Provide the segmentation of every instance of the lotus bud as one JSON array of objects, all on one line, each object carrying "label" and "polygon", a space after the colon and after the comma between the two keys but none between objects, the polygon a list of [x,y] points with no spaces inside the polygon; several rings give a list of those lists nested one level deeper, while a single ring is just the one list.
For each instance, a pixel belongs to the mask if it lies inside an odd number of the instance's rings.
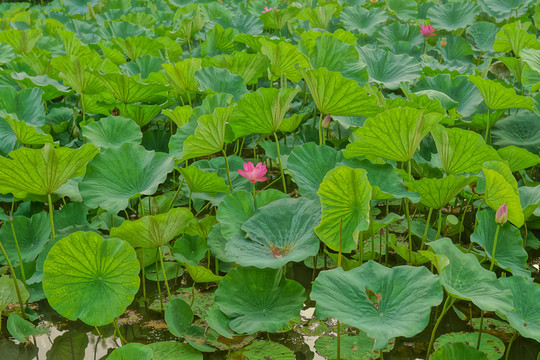
[{"label": "lotus bud", "polygon": [[443,37],[440,42],[440,44],[442,48],[446,47],[447,43],[447,39]]},{"label": "lotus bud", "polygon": [[495,222],[499,225],[503,225],[507,222],[507,218],[508,212],[506,203],[503,203],[498,209],[496,213],[495,220]]},{"label": "lotus bud", "polygon": [[330,114],[327,114],[323,120],[322,123],[322,127],[326,129],[327,128],[330,126],[331,118]]}]

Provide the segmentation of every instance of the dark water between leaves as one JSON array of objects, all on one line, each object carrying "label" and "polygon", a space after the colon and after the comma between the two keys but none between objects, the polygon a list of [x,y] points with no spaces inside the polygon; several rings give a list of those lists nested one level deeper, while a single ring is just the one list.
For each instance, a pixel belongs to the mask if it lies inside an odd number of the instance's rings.
[{"label": "dark water between leaves", "polygon": [[[2,331],[3,337],[0,341],[0,360],[105,360],[112,351],[121,345],[120,339],[114,335],[113,325],[99,327],[99,331],[79,321],[71,322],[60,316],[44,300],[37,303],[36,311],[41,317],[40,325],[49,329],[48,333],[31,338],[31,343],[21,344],[9,336],[6,325],[6,318],[3,318]],[[147,291],[153,304],[145,308],[141,293],[119,320],[120,329],[127,342],[138,342],[146,344],[161,341],[181,341],[173,336],[168,330],[161,312],[152,309],[159,310],[159,300],[156,283],[147,279]],[[318,354],[315,348],[315,342],[320,335],[336,335],[336,322],[332,319],[320,320],[314,317],[314,305],[308,302],[291,330],[271,334],[261,333],[245,341],[251,341],[255,339],[272,340],[293,350],[296,360],[322,360],[327,358]],[[384,359],[424,359],[437,310],[433,309],[430,325],[421,333],[410,339],[400,338],[396,339],[392,351],[384,353]],[[471,313],[467,302],[459,303],[455,304],[458,311],[449,311],[439,328],[438,335],[450,332],[465,331],[470,332],[475,330],[468,321],[460,319],[458,312],[464,314]],[[537,360],[537,356],[540,351],[540,343],[520,337],[513,344],[509,359],[522,360]],[[313,270],[301,264],[297,264],[286,276],[301,283],[309,290]],[[197,288],[194,309],[207,307],[212,303],[207,298],[213,289]],[[486,332],[497,337],[507,344],[511,336],[511,330],[498,327],[494,324],[490,326],[488,320]],[[223,349],[212,353],[203,353],[205,360],[227,359],[227,345],[223,345]],[[177,292],[183,289],[188,297],[191,284],[182,278],[178,278],[176,283],[171,281],[172,288]],[[344,327],[343,332],[353,334],[355,329]],[[232,345],[232,351],[248,344],[247,342],[240,345]],[[488,314],[494,318],[495,314]]]}]

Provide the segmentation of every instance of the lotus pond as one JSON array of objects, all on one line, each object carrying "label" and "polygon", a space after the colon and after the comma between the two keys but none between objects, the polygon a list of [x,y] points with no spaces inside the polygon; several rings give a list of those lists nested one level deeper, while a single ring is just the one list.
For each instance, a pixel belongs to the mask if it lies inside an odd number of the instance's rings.
[{"label": "lotus pond", "polygon": [[1,320],[0,359],[116,360],[229,359],[267,360],[319,359],[540,359],[539,243],[540,217],[540,5],[531,0],[424,1],[404,0],[193,1],[189,0],[54,0],[35,3],[0,3],[0,298]]}]

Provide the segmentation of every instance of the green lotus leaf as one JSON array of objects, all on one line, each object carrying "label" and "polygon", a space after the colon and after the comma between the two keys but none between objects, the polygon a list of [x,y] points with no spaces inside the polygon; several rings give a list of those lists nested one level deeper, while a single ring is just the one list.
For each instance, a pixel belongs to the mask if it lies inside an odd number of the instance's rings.
[{"label": "green lotus leaf", "polygon": [[266,70],[269,64],[269,59],[265,56],[259,53],[257,54],[251,54],[244,52],[236,52],[233,54],[218,55],[210,59],[203,59],[203,64],[208,60],[208,65],[212,65],[217,67],[226,69],[233,74],[240,75],[244,80],[244,84],[250,84],[258,80],[263,74],[264,70]]},{"label": "green lotus leaf", "polygon": [[125,109],[124,116],[131,119],[138,125],[142,127],[149,123],[151,121],[161,112],[162,108],[160,105],[154,105],[132,104],[128,104]]},{"label": "green lotus leaf", "polygon": [[0,34],[0,42],[4,42],[11,46],[14,52],[18,54],[25,53],[31,51],[38,41],[42,38],[43,34],[42,30],[38,29],[28,29],[24,30],[10,29],[8,28],[3,30]]},{"label": "green lotus leaf", "polygon": [[183,106],[178,106],[173,109],[164,109],[161,113],[171,119],[179,128],[187,124],[190,120],[191,116],[193,112],[193,108],[188,105]]},{"label": "green lotus leaf", "polygon": [[49,329],[41,327],[36,328],[31,322],[25,320],[15,313],[10,313],[7,323],[7,328],[11,336],[21,343],[26,343],[30,341],[29,338],[31,336],[49,333]]},{"label": "green lotus leaf", "polygon": [[287,79],[293,82],[297,82],[301,80],[301,76],[299,72],[299,68],[309,68],[309,63],[305,55],[299,52],[297,46],[287,42],[281,41],[277,44],[271,41],[261,38],[259,41],[261,45],[260,52],[270,60],[269,75],[271,74],[273,80],[279,79],[283,73]]},{"label": "green lotus leaf", "polygon": [[437,30],[441,29],[449,31],[456,30],[467,27],[469,25],[474,23],[476,15],[480,12],[480,8],[474,1],[463,1],[458,3],[440,4],[435,4],[434,6],[430,7],[427,13],[427,18],[429,18],[431,23]]},{"label": "green lotus leaf", "polygon": [[380,111],[375,97],[367,95],[366,91],[361,88],[356,81],[345,78],[341,73],[330,71],[325,68],[321,68],[313,70],[298,69],[304,78],[316,105],[320,112],[324,114],[330,114],[338,116],[371,116]]},{"label": "green lotus leaf", "polygon": [[519,196],[517,192],[517,186],[514,187],[511,183],[507,181],[503,175],[495,170],[484,168],[482,168],[486,182],[486,186],[484,198],[485,203],[496,211],[500,206],[506,203],[508,210],[508,220],[518,228],[524,224],[524,216]]},{"label": "green lotus leaf", "polygon": [[86,164],[100,151],[91,144],[86,144],[77,150],[66,147],[55,148],[47,144],[41,149],[21,148],[10,153],[10,158],[0,158],[0,193],[11,193],[17,198],[25,198],[27,194],[44,195],[51,194],[72,177],[80,176],[84,173]]},{"label": "green lotus leaf", "polygon": [[540,72],[540,49],[535,49],[527,48],[522,50],[520,54],[521,56],[522,61],[526,63],[533,71]]},{"label": "green lotus leaf", "polygon": [[110,116],[88,124],[83,127],[82,132],[83,136],[87,138],[88,141],[97,147],[102,148],[115,148],[119,147],[124,143],[140,144],[142,138],[142,134],[139,126],[131,120],[129,119],[118,116]]},{"label": "green lotus leaf", "polygon": [[213,66],[209,66],[196,71],[195,76],[199,85],[199,90],[202,91],[209,90],[209,92],[221,93],[225,93],[233,95],[234,99],[237,100],[243,95],[248,92],[246,86],[242,77],[238,75],[233,74],[226,69],[221,69]]},{"label": "green lotus leaf", "polygon": [[197,58],[190,58],[179,62],[174,65],[170,64],[164,64],[162,65],[170,82],[180,96],[187,92],[198,92],[198,84],[195,75],[196,71],[200,69],[202,60]]},{"label": "green lotus leaf", "polygon": [[387,20],[388,16],[382,9],[374,8],[367,9],[359,5],[354,6],[349,6],[344,8],[340,14],[340,18],[345,29],[351,32],[355,30],[362,34],[370,35],[375,31],[378,24],[383,23]]},{"label": "green lotus leaf", "polygon": [[540,342],[540,319],[539,304],[537,300],[540,293],[540,289],[537,284],[522,277],[518,276],[513,276],[499,279],[504,285],[511,289],[513,296],[513,309],[506,314],[507,319],[511,326],[518,331],[523,336]]},{"label": "green lotus leaf", "polygon": [[532,98],[521,96],[516,94],[514,89],[506,87],[500,83],[492,80],[483,79],[479,76],[469,75],[468,78],[480,91],[485,102],[488,107],[493,110],[501,109],[516,108],[532,109],[532,105],[533,103]]},{"label": "green lotus leaf", "polygon": [[[454,344],[458,344],[460,343],[470,347],[476,348],[478,341],[478,333],[474,332],[452,332],[441,335],[434,343],[434,349],[439,350],[443,345]],[[490,334],[486,333],[482,335],[482,337],[479,348],[479,351],[485,356],[482,358],[486,358],[490,360],[496,360],[501,358],[505,351],[504,343],[498,338]]]},{"label": "green lotus leaf", "polygon": [[12,46],[4,42],[3,42],[1,43],[0,44],[0,65],[2,65],[9,62],[14,59],[16,55]]},{"label": "green lotus leaf", "polygon": [[48,101],[59,97],[67,94],[70,90],[69,88],[63,85],[56,80],[51,78],[46,75],[31,76],[24,72],[12,72],[11,77],[23,88],[40,88],[43,92],[43,96],[42,94],[43,101]]},{"label": "green lotus leaf", "polygon": [[164,85],[156,83],[141,83],[134,78],[124,74],[101,74],[95,71],[92,73],[99,78],[114,97],[123,104],[128,104],[137,102],[154,103],[152,102],[159,103],[166,99],[166,89]]},{"label": "green lotus leaf", "polygon": [[409,181],[406,182],[407,187],[411,190],[419,193],[423,204],[434,209],[440,209],[450,202],[450,201],[462,191],[464,187],[478,180],[480,177],[470,176],[472,177],[450,175],[440,179],[424,178],[419,180]]},{"label": "green lotus leaf", "polygon": [[[0,314],[11,304],[18,303],[18,299],[13,279],[6,275],[2,275],[0,278]],[[28,291],[20,280],[17,279],[17,283],[21,294],[21,299],[24,303],[29,299],[30,295]]]},{"label": "green lotus leaf", "polygon": [[387,110],[373,117],[367,119],[362,127],[353,132],[357,137],[356,141],[348,145],[346,150],[343,155],[348,158],[363,155],[371,155],[383,157],[391,160],[402,161],[406,161],[410,160],[418,148],[421,141],[433,127],[439,123],[442,117],[440,114],[432,113],[424,114],[423,110],[416,109],[409,107],[400,107]]},{"label": "green lotus leaf", "polygon": [[268,268],[279,269],[291,261],[299,262],[317,254],[319,249],[319,240],[312,229],[320,223],[320,214],[317,210],[317,204],[312,200],[288,198],[277,200],[256,210],[254,215],[243,223],[241,230],[245,232],[247,236],[237,235],[229,239],[225,247],[226,256],[241,266],[254,266],[260,268]]},{"label": "green lotus leaf", "polygon": [[[146,79],[150,76],[150,74],[159,72],[162,68],[162,64],[163,60],[157,57],[147,55],[140,57],[135,61],[125,62],[125,57],[120,51],[114,54],[118,54],[121,55],[119,68],[127,75],[141,80]],[[105,53],[104,46],[100,46],[100,47]]]},{"label": "green lotus leaf", "polygon": [[90,94],[99,94],[107,90],[106,89],[101,80],[95,75],[86,69],[90,67],[100,66],[97,62],[100,60],[99,56],[97,61],[95,58],[68,56],[58,56],[51,59],[51,65],[60,72],[60,77],[64,80],[64,84],[68,84],[72,88],[79,94],[89,95]]},{"label": "green lotus leaf", "polygon": [[409,198],[412,202],[416,203],[420,200],[420,196],[416,192],[408,191],[404,184],[402,175],[390,164],[374,164],[367,159],[353,158],[351,159],[346,159],[337,165],[345,165],[354,168],[360,168],[366,170],[368,180],[372,187],[372,199],[378,199],[382,200],[391,199]]},{"label": "green lotus leaf", "polygon": [[185,262],[191,264],[189,265],[198,266],[199,262],[204,258],[207,252],[208,248],[207,244],[206,239],[200,236],[194,236],[186,235],[181,237],[175,241],[172,254],[175,259],[183,263]]},{"label": "green lotus leaf", "polygon": [[256,92],[244,95],[238,102],[238,104],[230,116],[229,122],[234,132],[236,138],[255,133],[268,134],[275,133],[279,128],[289,108],[291,102],[299,91],[299,88],[291,89],[259,88]]},{"label": "green lotus leaf", "polygon": [[224,237],[228,239],[236,235],[245,235],[244,231],[241,230],[241,225],[255,214],[255,206],[252,194],[245,191],[236,191],[230,194],[225,197],[218,208],[216,216],[217,220],[221,223],[221,232]]},{"label": "green lotus leaf", "polygon": [[377,36],[379,44],[386,48],[390,49],[394,53],[399,54],[403,53],[413,56],[418,56],[421,50],[425,40],[425,36],[420,33],[417,25],[412,25],[395,22],[390,22],[390,24],[384,26],[378,31]]},{"label": "green lotus leaf", "polygon": [[367,178],[366,170],[360,169],[353,169],[345,166],[341,166],[327,172],[320,186],[318,192],[322,207],[322,214],[321,223],[314,229],[317,235],[330,249],[338,251],[340,247],[340,233],[341,235],[341,250],[344,254],[356,249],[359,232],[367,229],[369,225],[369,217],[372,189]]},{"label": "green lotus leaf", "polygon": [[170,332],[174,335],[178,337],[183,337],[184,333],[193,322],[193,312],[190,306],[183,300],[179,298],[175,298],[170,300],[165,310],[165,320],[168,326]]},{"label": "green lotus leaf", "polygon": [[89,163],[83,180],[78,186],[86,205],[92,208],[100,207],[114,214],[128,207],[129,199],[141,195],[154,195],[160,183],[164,182],[168,173],[174,169],[174,160],[166,154],[145,150],[142,146],[130,143],[124,143],[120,147],[106,149]]},{"label": "green lotus leaf", "polygon": [[477,107],[483,101],[480,93],[476,87],[472,83],[468,82],[466,76],[458,76],[453,78],[448,74],[441,74],[433,77],[426,77],[418,81],[414,86],[414,91],[421,91],[434,90],[445,94],[452,100],[458,103],[457,105],[457,109],[460,114],[466,117],[474,115],[477,111]]},{"label": "green lotus leaf", "polygon": [[[207,244],[210,251],[216,258],[223,262],[231,263],[233,261],[226,255],[225,248],[226,244],[228,240],[224,236],[222,233],[222,223],[218,223],[211,228],[207,238]],[[223,206],[220,204],[219,209]],[[236,194],[236,192],[232,194]]]},{"label": "green lotus leaf", "polygon": [[51,306],[61,315],[71,320],[79,319],[91,326],[99,326],[109,324],[117,317],[121,315],[132,301],[139,288],[139,264],[134,249],[127,243],[119,239],[103,239],[99,234],[91,232],[77,232],[61,239],[52,247],[45,261],[43,271],[43,290]]},{"label": "green lotus leaf", "polygon": [[317,145],[314,143],[306,143],[299,146],[295,147],[290,154],[287,163],[287,167],[292,176],[294,181],[297,185],[299,191],[302,196],[314,199],[318,198],[317,192],[327,172],[335,168],[337,164],[342,158],[339,152],[329,146]]},{"label": "green lotus leaf", "polygon": [[[50,223],[46,213],[41,212],[34,215],[30,218],[23,216],[13,216],[13,225],[18,245],[23,262],[29,262],[34,260],[41,252],[49,240],[51,232]],[[11,227],[7,222],[0,229],[0,237],[2,240],[2,244],[12,264],[18,263],[18,253],[17,248]],[[7,265],[6,259],[0,253],[0,264]]]},{"label": "green lotus leaf", "polygon": [[[18,142],[22,144],[29,145],[41,145],[47,143],[52,143],[53,139],[50,134],[45,134],[40,128],[34,125],[29,125],[24,121],[15,119],[10,115],[5,114],[4,119],[9,125]],[[4,111],[0,109],[0,116],[4,116]]]},{"label": "green lotus leaf", "polygon": [[496,160],[501,160],[497,153],[491,146],[487,145],[482,137],[478,134],[472,131],[456,128],[445,128],[441,126],[437,126],[433,128],[432,133],[442,165],[446,173],[455,175],[469,172],[476,173],[480,171],[483,163],[487,161]]},{"label": "green lotus leaf", "polygon": [[229,192],[229,188],[226,184],[224,179],[215,173],[206,172],[199,169],[194,165],[191,165],[187,167],[178,169],[184,178],[191,192],[197,192],[206,193],[212,196],[216,196],[218,192],[227,193]]},{"label": "green lotus leaf", "polygon": [[[364,65],[359,60],[359,56],[355,47],[340,40],[336,37],[330,34],[324,34],[316,39],[304,39],[300,44],[300,49],[309,59],[310,63],[314,69],[325,68],[330,71],[341,73],[345,78],[354,80],[363,86],[368,80],[368,75]],[[305,79],[305,72],[301,71],[301,72]]]},{"label": "green lotus leaf", "polygon": [[[530,277],[530,272],[526,270],[527,253],[524,248],[523,241],[520,231],[509,223],[500,227],[498,241],[495,254],[495,263],[502,269],[511,271],[515,275]],[[471,236],[471,242],[475,242],[484,248],[487,258],[492,260],[493,248],[493,243],[497,226],[495,222],[495,211],[490,209],[486,209],[476,213],[477,225],[475,231]]]},{"label": "green lotus leaf", "polygon": [[127,241],[132,247],[154,248],[158,248],[168,243],[187,228],[188,224],[194,219],[192,214],[187,208],[174,208],[166,213],[162,214],[146,216],[134,221],[125,221],[118,227],[112,228],[110,232],[111,236]]},{"label": "green lotus leaf", "polygon": [[514,22],[509,24],[505,24],[497,33],[493,47],[496,52],[508,52],[512,51],[516,57],[520,57],[520,51],[525,48],[540,50],[540,44],[535,35],[528,32],[527,30],[531,24],[530,22],[520,23],[522,22]]},{"label": "green lotus leaf", "polygon": [[235,28],[240,33],[245,34],[260,35],[263,31],[263,27],[259,20],[256,16],[248,15],[249,14],[241,15],[237,15],[233,16],[229,13],[230,14],[226,16],[222,16],[218,18],[213,20],[225,28]]},{"label": "green lotus leaf", "polygon": [[474,40],[473,45],[479,50],[484,52],[493,51],[493,45],[495,40],[496,34],[499,29],[494,23],[484,21],[480,21],[471,25],[467,30]]},{"label": "green lotus leaf", "polygon": [[540,163],[540,157],[537,155],[525,149],[514,146],[508,146],[497,150],[498,154],[503,160],[507,161],[510,168],[512,172],[514,172],[530,168]]},{"label": "green lotus leaf", "polygon": [[182,157],[180,161],[209,155],[222,151],[226,138],[226,125],[229,118],[234,109],[233,105],[226,108],[216,108],[212,114],[202,115],[197,121],[197,126],[194,133],[186,138],[183,145]]},{"label": "green lotus leaf", "polygon": [[238,34],[238,30],[231,28],[224,29],[221,25],[217,24],[214,27],[206,32],[206,40],[201,46],[201,56],[212,56],[220,54],[228,54],[232,53],[235,49],[235,45],[234,38]]},{"label": "green lotus leaf", "polygon": [[[235,155],[231,155],[227,157],[229,165],[229,169],[227,169],[224,157],[215,157],[210,160],[200,160],[192,164],[196,166],[202,171],[216,174],[220,177],[224,179],[226,184],[228,185],[227,171],[229,171],[233,187],[235,191],[241,190],[248,191],[252,191],[252,184],[238,173],[237,169],[242,169],[244,161],[242,158]],[[224,192],[215,196],[202,194],[203,193],[198,194],[197,196],[216,203],[216,205],[220,203],[225,196]]]},{"label": "green lotus leaf", "polygon": [[450,360],[454,359],[471,360],[487,360],[486,354],[481,351],[475,349],[475,347],[462,342],[454,342],[450,343],[446,343],[433,353],[431,358],[434,360]]},{"label": "green lotus leaf", "polygon": [[261,21],[263,22],[264,28],[276,30],[280,31],[286,25],[288,21],[293,19],[299,13],[301,9],[297,7],[293,6],[289,6],[279,11],[270,11],[263,13],[260,17]]},{"label": "green lotus leaf", "polygon": [[[373,352],[374,343],[374,339],[367,336],[366,332],[361,332],[357,335],[340,335],[340,355],[342,360],[366,360],[380,357],[378,354]],[[322,335],[315,341],[315,348],[318,354],[320,354],[328,359],[337,359],[337,336]]]},{"label": "green lotus leaf", "polygon": [[115,37],[111,38],[114,47],[118,49],[130,59],[133,61],[135,61],[140,57],[148,55],[155,56],[159,56],[159,51],[162,46],[159,42],[152,38],[147,36],[132,36],[125,39]]},{"label": "green lotus leaf", "polygon": [[520,198],[520,202],[522,206],[525,220],[528,220],[532,214],[536,211],[540,202],[540,184],[539,186],[533,187],[522,186],[518,190]]},{"label": "green lotus leaf", "polygon": [[405,54],[401,54],[397,55],[385,50],[363,47],[358,49],[361,56],[366,64],[370,79],[375,82],[383,84],[387,89],[396,89],[400,86],[401,82],[413,82],[419,78],[421,74],[421,67],[417,60]]},{"label": "green lotus leaf", "polygon": [[292,319],[298,316],[302,308],[302,304],[305,299],[305,289],[297,282],[285,278],[281,270],[237,267],[231,270],[220,283],[216,292],[215,303],[224,314],[230,318],[229,325],[232,330],[241,334],[251,334],[260,331],[275,332],[282,328]]},{"label": "green lotus leaf", "polygon": [[493,129],[492,134],[493,144],[499,147],[510,146],[512,145],[526,149],[533,153],[537,153],[540,146],[540,123],[538,115],[537,115],[531,111],[524,111],[522,110],[507,117],[497,122]]},{"label": "green lotus leaf", "polygon": [[330,22],[333,16],[338,12],[338,8],[336,4],[329,4],[318,6],[314,8],[309,7],[305,7],[298,15],[298,20],[308,20],[311,28],[327,29]]},{"label": "green lotus leaf", "polygon": [[51,360],[57,360],[66,359],[70,357],[77,359],[84,359],[86,349],[89,342],[88,336],[85,332],[65,331],[62,335],[55,337],[51,347],[47,352],[46,356]]},{"label": "green lotus leaf", "polygon": [[270,358],[273,360],[294,360],[296,357],[292,350],[284,345],[275,342],[269,341],[258,340],[243,348],[230,354],[229,360],[261,360],[265,358]]},{"label": "green lotus leaf", "polygon": [[180,358],[184,360],[203,360],[203,355],[188,344],[166,341],[152,343],[147,345],[149,347],[153,350],[153,360],[175,360]]},{"label": "green lotus leaf", "polygon": [[148,346],[140,343],[132,342],[134,343],[129,343],[121,347],[114,350],[109,356],[107,360],[154,360],[152,349]]},{"label": "green lotus leaf", "polygon": [[[0,110],[4,110],[8,114],[13,114],[16,116],[16,120],[20,120],[29,125],[33,125],[37,127],[41,127],[47,123],[42,98],[43,92],[40,88],[24,89],[18,92],[14,88],[7,86],[0,86]],[[7,116],[1,115],[3,117]]]},{"label": "green lotus leaf", "polygon": [[527,11],[527,7],[533,0],[501,0],[485,1],[485,0],[481,2],[485,5],[485,10],[490,14],[488,15],[495,16],[499,21],[499,18],[504,18],[506,19],[511,17],[514,10],[516,11],[516,16],[518,16],[517,11],[519,8],[519,16],[521,16],[523,11]]},{"label": "green lotus leaf", "polygon": [[388,9],[401,20],[416,19],[418,14],[417,2],[413,0],[388,0]]},{"label": "green lotus leaf", "polygon": [[311,296],[316,302],[316,310],[319,317],[332,317],[365,331],[369,337],[375,338],[374,350],[384,349],[392,338],[399,336],[411,337],[419,333],[428,325],[430,312],[430,308],[439,304],[443,297],[443,292],[437,276],[431,274],[427,268],[422,267],[400,266],[389,269],[371,260],[359,267],[346,272],[341,268],[320,272],[313,285]]},{"label": "green lotus leaf", "polygon": [[511,310],[512,295],[510,290],[498,279],[495,273],[484,269],[474,254],[465,254],[456,247],[449,238],[442,238],[429,243],[437,255],[445,255],[448,259],[448,264],[443,268],[439,270],[439,278],[440,282],[448,293],[457,298],[471,301],[482,310],[487,311],[499,311],[505,313]]},{"label": "green lotus leaf", "polygon": [[210,328],[214,330],[220,335],[229,339],[233,339],[235,333],[230,329],[229,324],[230,319],[221,311],[217,305],[213,304],[214,305],[210,306],[206,312],[206,320]]},{"label": "green lotus leaf", "polygon": [[185,261],[184,265],[190,276],[195,283],[221,282],[222,276],[215,275],[212,271],[207,268],[203,266],[194,266],[186,262]]}]

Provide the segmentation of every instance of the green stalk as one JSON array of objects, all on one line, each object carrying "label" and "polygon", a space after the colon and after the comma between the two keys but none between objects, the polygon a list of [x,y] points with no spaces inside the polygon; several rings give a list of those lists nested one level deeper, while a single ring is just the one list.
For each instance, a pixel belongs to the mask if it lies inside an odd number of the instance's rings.
[{"label": "green stalk", "polygon": [[[161,311],[164,311],[162,295],[161,290],[159,276],[158,262],[156,260],[155,264],[156,278],[158,290],[159,297],[161,309]],[[158,254],[158,250],[156,248],[156,255]]]},{"label": "green stalk", "polygon": [[433,208],[430,208],[428,213],[428,217],[427,217],[425,230],[422,238],[420,250],[424,250],[423,249],[427,235],[430,224],[431,216],[432,216]]},{"label": "green stalk", "polygon": [[178,196],[181,189],[181,187],[185,179],[183,178],[179,185],[177,190],[167,209],[168,212],[173,206],[174,202]]},{"label": "green stalk", "polygon": [[429,360],[430,354],[435,338],[436,332],[439,326],[442,319],[446,313],[456,300],[452,296],[448,296],[443,306],[443,309],[436,322],[432,331],[430,340],[426,356],[426,360]]},{"label": "green stalk", "polygon": [[26,279],[24,265],[23,263],[19,245],[14,226],[13,219],[14,207],[15,201],[15,197],[13,197],[13,198],[9,220],[13,236],[17,251],[20,266],[21,272],[22,281],[24,285],[26,290],[28,290],[27,284],[26,283]]},{"label": "green stalk", "polygon": [[404,202],[405,202],[405,212],[407,220],[408,230],[409,253],[409,263],[411,266],[412,262],[412,244],[411,225],[410,213],[409,208],[408,199],[406,198]]},{"label": "green stalk", "polygon": [[5,250],[1,241],[0,242],[0,249],[4,257],[5,258],[13,278],[15,288],[20,307],[21,315],[23,319],[27,319],[24,309],[24,302],[23,302],[18,284],[16,275],[13,267]]},{"label": "green stalk", "polygon": [[519,332],[515,331],[507,347],[506,351],[505,360],[507,360],[509,359],[509,355],[510,353],[511,347],[514,341],[517,337]]},{"label": "green stalk", "polygon": [[440,235],[441,231],[442,223],[442,213],[441,209],[439,209],[438,214],[438,222],[437,233],[435,239],[436,241]]},{"label": "green stalk", "polygon": [[172,299],[167,277],[164,265],[163,258],[163,253],[161,247],[159,247],[160,259],[161,266],[164,278],[164,280],[168,296],[170,302],[171,298]]},{"label": "green stalk", "polygon": [[142,265],[141,263],[142,271],[142,278],[143,296],[144,302],[146,305],[147,301],[146,291],[145,272],[145,265],[144,252],[144,248],[141,248],[141,255]]},{"label": "green stalk", "polygon": [[225,161],[226,167],[227,176],[231,193],[234,192],[234,191],[230,175],[230,170],[228,161],[226,153],[224,149],[222,149],[222,153],[224,157]]},{"label": "green stalk", "polygon": [[319,141],[320,145],[324,145],[323,141],[322,128],[323,113],[321,111],[319,121]]},{"label": "green stalk", "polygon": [[278,164],[280,169],[283,186],[284,193],[288,194],[287,193],[286,181],[283,169],[282,164],[280,153],[279,142],[276,134],[274,131],[274,136],[276,143],[278,158]]},{"label": "green stalk", "polygon": [[[340,268],[342,264],[341,265],[342,259],[342,218],[340,219],[339,238],[339,246],[338,263],[337,265],[339,269]],[[337,360],[341,360],[341,351],[340,324],[341,326],[339,319],[337,322]]]},{"label": "green stalk", "polygon": [[113,322],[113,326],[114,326],[116,332],[117,332],[122,344],[123,345],[127,344],[127,342],[121,333],[117,322],[117,321],[116,317]]},{"label": "green stalk", "polygon": [[482,333],[483,323],[484,316],[484,312],[482,309],[481,315],[479,327],[479,331],[478,338],[477,342],[476,349],[479,350],[481,342]]},{"label": "green stalk", "polygon": [[496,230],[496,232],[494,236],[494,240],[492,254],[490,269],[490,271],[492,271],[494,266],[495,260],[495,255],[497,244],[498,237],[499,231],[501,226],[498,223]]},{"label": "green stalk", "polygon": [[49,192],[48,197],[49,214],[51,229],[52,240],[54,241],[55,239],[55,234],[54,223],[53,212],[54,210],[51,195]]}]

